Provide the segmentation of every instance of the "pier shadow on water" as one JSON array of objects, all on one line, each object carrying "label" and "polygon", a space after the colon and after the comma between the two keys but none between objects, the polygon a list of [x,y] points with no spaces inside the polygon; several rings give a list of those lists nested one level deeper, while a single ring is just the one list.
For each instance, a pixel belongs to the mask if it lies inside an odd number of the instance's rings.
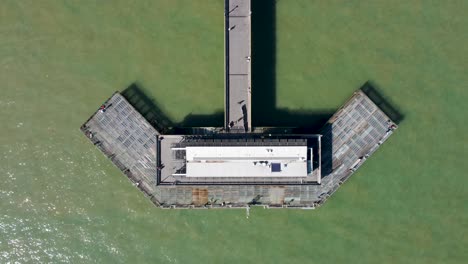
[{"label": "pier shadow on water", "polygon": [[167,133],[170,128],[174,127],[173,121],[165,114],[163,112],[160,107],[158,107],[154,99],[149,97],[137,83],[133,83],[122,92],[123,97],[144,117],[153,127],[161,133]]},{"label": "pier shadow on water", "polygon": [[[322,134],[321,150],[322,164],[322,178],[332,173],[332,163],[333,135],[332,126],[327,123],[336,110],[294,110],[277,108],[276,67],[276,0],[252,0],[251,4],[252,14],[252,127],[271,127],[275,128],[287,127],[290,133],[301,134]],[[224,122],[224,112],[219,112],[209,115],[188,114],[182,122],[177,123],[170,119],[157,105],[154,99],[148,97],[140,86],[135,83],[124,90],[122,94],[156,129],[162,133],[182,134],[191,130],[186,127],[222,127]],[[403,116],[374,86],[371,82],[367,82],[360,88],[397,124],[403,120]],[[281,133],[284,129],[271,129],[268,133]]]},{"label": "pier shadow on water", "polygon": [[[333,110],[293,110],[281,108],[277,108],[276,66],[276,0],[265,1],[259,0],[252,0],[252,105],[252,122],[254,127],[292,127],[291,133],[302,134],[319,134],[321,129],[334,112]],[[332,130],[323,130],[330,135],[322,135],[329,140],[322,141],[321,151],[322,163],[322,178],[331,173]]]},{"label": "pier shadow on water", "polygon": [[400,124],[404,120],[404,116],[400,110],[383,94],[375,83],[371,81],[367,81],[360,89],[387,115],[391,120],[397,124]]},{"label": "pier shadow on water", "polygon": [[[335,110],[320,110],[316,111],[308,110],[295,110],[276,108],[276,33],[276,0],[252,0],[252,73],[252,84],[253,88],[252,97],[252,121],[254,127],[283,127],[294,128],[293,133],[318,133],[320,129],[332,115]],[[161,109],[154,98],[150,98],[145,92],[141,84],[133,83],[121,93],[153,126],[160,131],[167,131],[175,127],[219,127],[223,125],[224,121],[224,116],[223,112],[219,112],[209,115],[188,114],[182,122],[175,122],[168,117]],[[281,132],[281,129],[275,131]]]},{"label": "pier shadow on water", "polygon": [[335,110],[294,110],[277,108],[276,65],[276,0],[252,0],[251,4],[252,14],[252,122],[254,127],[294,127],[294,133],[318,133],[320,129],[333,114]]},{"label": "pier shadow on water", "polygon": [[143,87],[139,84],[133,83],[122,92],[122,94],[137,111],[157,130],[161,133],[172,133],[179,134],[190,130],[184,128],[201,127],[222,127],[224,118],[224,112],[218,112],[209,115],[195,114],[190,113],[180,122],[176,122],[169,118],[161,109],[154,98],[149,97],[144,91]]}]

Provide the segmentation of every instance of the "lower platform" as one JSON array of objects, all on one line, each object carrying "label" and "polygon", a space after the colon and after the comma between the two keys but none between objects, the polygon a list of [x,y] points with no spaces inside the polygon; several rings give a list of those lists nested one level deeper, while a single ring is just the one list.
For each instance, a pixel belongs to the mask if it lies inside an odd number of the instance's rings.
[{"label": "lower platform", "polygon": [[[172,138],[172,135],[162,135],[148,123],[122,95],[116,93],[102,105],[81,128],[82,132],[144,193],[150,198],[153,203],[163,208],[235,208],[253,205],[265,205],[269,207],[314,208],[324,203],[370,156],[374,152],[387,140],[398,126],[368,97],[359,89],[343,107],[339,109],[325,125],[321,132],[320,166],[319,175],[312,175],[321,179],[320,184],[304,184],[304,182],[273,182],[265,184],[257,182],[238,184],[222,182],[217,183],[200,181],[195,183],[183,183],[174,177],[165,179],[160,177],[165,169],[160,167],[162,156],[158,147],[158,137]],[[264,134],[264,138],[275,137],[270,134]]]}]

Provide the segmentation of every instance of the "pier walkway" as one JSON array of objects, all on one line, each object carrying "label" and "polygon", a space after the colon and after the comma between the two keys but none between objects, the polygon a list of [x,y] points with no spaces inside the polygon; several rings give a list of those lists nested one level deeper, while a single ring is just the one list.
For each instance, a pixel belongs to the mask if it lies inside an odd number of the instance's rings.
[{"label": "pier walkway", "polygon": [[231,132],[251,132],[251,15],[250,0],[225,0],[225,129]]}]

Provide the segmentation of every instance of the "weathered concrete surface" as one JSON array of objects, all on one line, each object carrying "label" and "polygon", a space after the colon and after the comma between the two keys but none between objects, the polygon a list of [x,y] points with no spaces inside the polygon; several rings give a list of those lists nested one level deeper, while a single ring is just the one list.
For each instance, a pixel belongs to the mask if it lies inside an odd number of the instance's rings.
[{"label": "weathered concrete surface", "polygon": [[251,21],[250,0],[225,0],[225,98],[225,129],[235,132],[247,132],[251,130]]}]

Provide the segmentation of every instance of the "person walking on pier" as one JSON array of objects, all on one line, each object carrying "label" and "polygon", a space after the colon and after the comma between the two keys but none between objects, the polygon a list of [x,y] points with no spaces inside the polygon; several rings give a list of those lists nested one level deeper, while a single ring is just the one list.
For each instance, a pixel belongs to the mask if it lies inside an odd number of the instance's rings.
[{"label": "person walking on pier", "polygon": [[229,14],[239,7],[237,4],[234,8],[229,11]]},{"label": "person walking on pier", "polygon": [[99,109],[101,113],[104,113],[106,111],[106,107],[104,104],[102,105],[101,106]]}]

